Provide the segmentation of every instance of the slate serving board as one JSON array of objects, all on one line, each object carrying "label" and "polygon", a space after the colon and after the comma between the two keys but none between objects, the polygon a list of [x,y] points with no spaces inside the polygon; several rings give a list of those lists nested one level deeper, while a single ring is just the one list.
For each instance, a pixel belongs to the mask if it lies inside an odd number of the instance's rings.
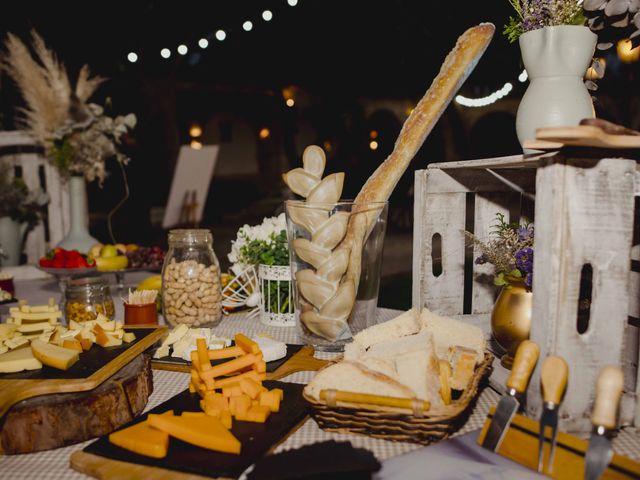
[{"label": "slate serving board", "polygon": [[69,379],[78,379],[87,378],[116,358],[125,351],[142,341],[149,335],[158,329],[154,328],[149,328],[130,330],[127,326],[126,331],[133,331],[137,337],[132,343],[124,343],[120,346],[110,347],[105,348],[95,344],[87,351],[81,353],[77,362],[65,371],[44,365],[41,369],[11,373],[4,373],[0,374],[0,381],[7,380],[27,379],[32,380]]},{"label": "slate serving board", "polygon": [[[82,452],[130,464],[145,465],[168,470],[195,474],[215,478],[236,478],[248,467],[254,463],[277,444],[284,440],[293,429],[305,419],[308,413],[308,405],[301,396],[304,385],[274,381],[265,381],[263,385],[268,388],[281,388],[284,392],[284,398],[279,413],[272,413],[265,424],[233,420],[232,432],[242,443],[241,455],[236,455],[217,452],[191,445],[171,437],[167,458],[159,459],[139,455],[111,444],[106,436],[99,439],[85,448]],[[199,404],[200,397],[185,390],[147,413],[161,413],[172,409],[177,414],[187,411],[201,411]],[[145,414],[122,428],[145,420]]]},{"label": "slate serving board", "polygon": [[[191,362],[186,361],[181,358],[167,356],[152,360],[152,367],[158,369],[166,369],[176,371],[190,372]],[[267,372],[272,373],[274,372],[294,355],[302,349],[303,345],[287,344],[287,353],[283,358],[266,363]],[[212,365],[223,363],[229,359],[224,360],[212,360]]]}]

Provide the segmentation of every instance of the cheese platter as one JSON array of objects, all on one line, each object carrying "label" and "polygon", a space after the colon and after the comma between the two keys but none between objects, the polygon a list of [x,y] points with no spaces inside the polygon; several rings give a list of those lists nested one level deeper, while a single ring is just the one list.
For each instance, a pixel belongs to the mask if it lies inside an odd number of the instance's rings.
[{"label": "cheese platter", "polygon": [[125,328],[114,321],[95,321],[91,326],[73,325],[76,329],[63,327],[57,321],[61,314],[56,305],[30,306],[21,303],[11,314],[10,323],[0,324],[0,342],[4,353],[0,353],[0,417],[2,424],[0,431],[0,454],[25,453],[53,448],[85,440],[105,433],[133,418],[142,411],[153,388],[149,356],[144,353],[166,335],[166,328]]}]

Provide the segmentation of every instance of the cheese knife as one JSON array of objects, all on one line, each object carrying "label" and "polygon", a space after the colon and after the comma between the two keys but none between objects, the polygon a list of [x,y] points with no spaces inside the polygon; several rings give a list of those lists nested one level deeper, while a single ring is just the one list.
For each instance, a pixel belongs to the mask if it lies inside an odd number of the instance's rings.
[{"label": "cheese knife", "polygon": [[558,411],[568,380],[568,366],[565,360],[558,356],[549,356],[544,360],[541,370],[541,383],[544,405],[540,419],[538,463],[538,471],[542,473],[544,465],[544,453],[545,433],[546,427],[551,427],[551,445],[548,462],[548,473],[552,472],[557,438],[558,416]]},{"label": "cheese knife", "polygon": [[619,367],[607,366],[600,371],[597,381],[595,401],[591,417],[591,421],[594,428],[590,439],[585,461],[585,480],[598,480],[606,469],[613,456],[613,452],[610,441],[606,436],[607,432],[617,427],[617,412],[623,389],[624,380],[622,371]]},{"label": "cheese knife", "polygon": [[511,373],[506,383],[507,391],[499,401],[485,438],[482,443],[482,446],[492,451],[497,451],[507,431],[513,417],[517,411],[520,405],[520,400],[526,389],[531,375],[537,362],[539,354],[539,347],[534,341],[526,340],[521,343],[516,352]]}]

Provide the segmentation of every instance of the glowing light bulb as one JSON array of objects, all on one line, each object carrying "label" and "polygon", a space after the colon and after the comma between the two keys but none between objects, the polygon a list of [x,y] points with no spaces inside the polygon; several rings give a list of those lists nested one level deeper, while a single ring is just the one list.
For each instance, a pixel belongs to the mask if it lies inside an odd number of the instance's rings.
[{"label": "glowing light bulb", "polygon": [[198,46],[203,49],[205,49],[208,47],[209,43],[209,41],[205,38],[201,38],[198,42]]},{"label": "glowing light bulb", "polygon": [[171,51],[167,48],[163,48],[162,50],[161,48],[160,54],[162,57],[166,59],[170,57],[171,55]]},{"label": "glowing light bulb", "polygon": [[298,0],[287,0],[288,5],[292,7],[294,7],[298,4]]},{"label": "glowing light bulb", "polygon": [[268,138],[270,135],[270,131],[268,128],[264,127],[259,132],[259,138],[263,140]]},{"label": "glowing light bulb", "polygon": [[287,102],[285,102],[288,107],[293,107],[295,105],[295,101],[291,98],[290,98],[285,101]]},{"label": "glowing light bulb", "polygon": [[202,134],[202,127],[197,123],[193,123],[189,129],[189,133],[191,137],[200,137]]},{"label": "glowing light bulb", "polygon": [[378,146],[378,142],[374,140],[372,140],[369,144],[369,148],[374,151],[377,150]]},{"label": "glowing light bulb", "polygon": [[138,55],[134,52],[130,52],[129,54],[128,52],[127,58],[129,62],[134,63],[138,60]]},{"label": "glowing light bulb", "polygon": [[181,55],[186,55],[188,51],[188,47],[186,45],[182,44],[177,47],[177,52]]},{"label": "glowing light bulb", "polygon": [[268,21],[267,22],[272,20],[273,16],[272,12],[270,10],[266,10],[262,12],[262,17],[264,21]]},{"label": "glowing light bulb", "polygon": [[226,37],[226,34],[224,30],[217,30],[215,34],[216,39],[220,41],[224,41]]},{"label": "glowing light bulb", "polygon": [[252,22],[247,20],[247,21],[244,22],[242,26],[245,31],[251,31],[253,27],[253,23]]}]

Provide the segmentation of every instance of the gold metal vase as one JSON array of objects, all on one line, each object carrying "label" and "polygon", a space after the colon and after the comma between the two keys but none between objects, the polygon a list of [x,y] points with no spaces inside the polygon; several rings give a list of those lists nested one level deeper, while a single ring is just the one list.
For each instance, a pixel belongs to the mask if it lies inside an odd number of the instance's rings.
[{"label": "gold metal vase", "polygon": [[500,363],[506,368],[511,369],[515,353],[521,342],[529,338],[531,325],[532,307],[532,293],[526,286],[523,279],[508,277],[509,284],[503,287],[497,299],[492,312],[491,323],[493,337],[505,351]]}]

